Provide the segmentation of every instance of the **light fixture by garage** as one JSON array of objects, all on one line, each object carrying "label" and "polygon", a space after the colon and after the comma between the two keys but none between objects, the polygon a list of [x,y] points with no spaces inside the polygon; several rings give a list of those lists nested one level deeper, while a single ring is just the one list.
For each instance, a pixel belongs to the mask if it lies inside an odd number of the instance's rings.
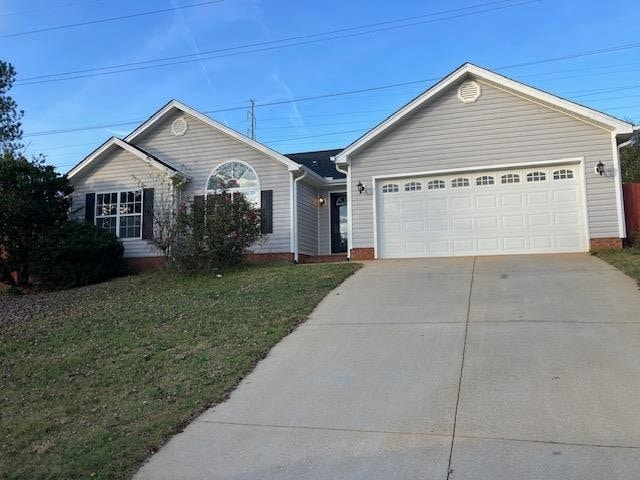
[{"label": "light fixture by garage", "polygon": [[602,161],[599,161],[597,165],[595,167],[595,172],[602,176],[605,172],[605,166]]},{"label": "light fixture by garage", "polygon": [[361,194],[365,191],[366,187],[363,185],[361,181],[360,180],[356,186],[357,190],[358,190],[359,194]]}]

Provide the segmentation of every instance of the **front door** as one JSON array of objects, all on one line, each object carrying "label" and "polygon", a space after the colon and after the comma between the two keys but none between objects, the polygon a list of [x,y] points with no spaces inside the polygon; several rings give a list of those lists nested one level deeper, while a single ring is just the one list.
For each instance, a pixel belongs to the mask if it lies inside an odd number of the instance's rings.
[{"label": "front door", "polygon": [[347,252],[348,225],[347,212],[347,197],[346,193],[331,193],[330,195],[331,213],[331,243],[332,253],[343,253]]}]

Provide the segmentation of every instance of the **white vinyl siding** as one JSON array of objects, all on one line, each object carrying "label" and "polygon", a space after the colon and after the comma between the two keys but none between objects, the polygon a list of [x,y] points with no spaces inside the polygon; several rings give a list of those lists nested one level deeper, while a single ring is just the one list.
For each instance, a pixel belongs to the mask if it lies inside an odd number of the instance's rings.
[{"label": "white vinyl siding", "polygon": [[[262,190],[273,190],[273,233],[269,234],[266,240],[257,245],[253,250],[258,253],[277,253],[290,252],[290,177],[287,167],[266,155],[220,132],[189,115],[182,112],[174,112],[169,114],[133,143],[175,166],[191,178],[184,191],[184,195],[189,199],[203,194],[207,180],[214,169],[223,162],[239,160],[247,163],[255,170]],[[183,136],[175,136],[171,130],[172,122],[179,117],[184,117],[188,123],[188,130]]]},{"label": "white vinyl siding", "polygon": [[463,104],[457,97],[458,82],[423,108],[356,154],[351,158],[352,240],[352,248],[373,247],[373,191],[358,195],[356,185],[359,181],[372,186],[372,177],[439,170],[530,162],[557,161],[563,159],[584,157],[585,161],[589,229],[591,237],[619,237],[614,178],[595,174],[594,167],[600,160],[607,166],[614,165],[611,133],[559,112],[487,84],[482,83],[482,95],[476,103]]},{"label": "white vinyl siding", "polygon": [[[117,192],[139,190],[143,188],[154,188],[154,201],[156,205],[169,198],[170,192],[164,173],[132,154],[117,147],[113,147],[109,153],[105,153],[103,157],[95,160],[80,173],[72,179],[75,189],[72,197],[73,203],[71,210],[73,219],[83,222],[85,217],[85,202],[87,193]],[[148,240],[138,239],[122,239],[125,247],[124,257],[148,257],[162,255]]]},{"label": "white vinyl siding", "polygon": [[298,242],[298,250],[300,254],[309,255],[318,255],[318,207],[317,198],[318,192],[316,188],[301,181],[297,185],[297,220]]}]

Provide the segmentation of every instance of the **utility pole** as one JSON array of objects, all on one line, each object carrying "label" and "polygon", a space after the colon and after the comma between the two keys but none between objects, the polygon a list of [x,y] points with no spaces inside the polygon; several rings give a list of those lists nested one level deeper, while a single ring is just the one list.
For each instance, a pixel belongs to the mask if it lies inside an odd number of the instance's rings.
[{"label": "utility pole", "polygon": [[255,139],[256,124],[255,107],[255,101],[250,99],[249,101],[250,103],[249,109],[247,113],[247,118],[249,126],[247,130],[247,134],[251,139]]}]

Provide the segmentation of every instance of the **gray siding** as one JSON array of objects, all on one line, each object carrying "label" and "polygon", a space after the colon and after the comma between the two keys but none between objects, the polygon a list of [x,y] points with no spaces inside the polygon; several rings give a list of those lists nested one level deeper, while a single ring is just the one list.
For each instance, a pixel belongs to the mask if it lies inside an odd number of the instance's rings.
[{"label": "gray siding", "polygon": [[[578,120],[567,115],[483,83],[481,96],[476,103],[464,104],[457,99],[457,85],[453,86],[412,116],[353,156],[351,163],[353,247],[373,247],[373,191],[372,176],[456,168],[471,168],[484,165],[558,160],[566,158],[584,157],[586,164],[588,216],[591,237],[619,237],[614,178],[594,174],[594,166],[600,161],[611,168],[613,160],[611,133]],[[355,187],[360,180],[369,186],[367,193],[359,195]]]},{"label": "gray siding", "polygon": [[318,235],[319,253],[321,255],[327,255],[331,254],[331,220],[330,193],[346,192],[346,185],[340,186],[320,189],[319,194],[323,196],[326,200],[326,204],[319,209]]},{"label": "gray siding", "polygon": [[[262,153],[228,136],[190,116],[181,112],[173,112],[146,132],[133,143],[138,146],[177,167],[191,178],[184,191],[185,198],[191,199],[195,195],[203,193],[209,176],[216,166],[226,161],[241,160],[252,166],[258,175],[262,190],[273,190],[273,233],[253,249],[259,253],[273,253],[290,252],[290,177],[286,167]],[[184,116],[188,123],[188,130],[184,136],[175,136],[171,131],[171,123],[179,116]]]},{"label": "gray siding", "polygon": [[298,250],[300,254],[311,255],[318,255],[318,222],[319,208],[317,200],[318,196],[318,191],[316,187],[300,181],[297,185],[297,218],[298,240]]},{"label": "gray siding", "polygon": [[[75,189],[73,194],[72,217],[79,221],[84,221],[85,215],[85,201],[87,193],[96,193],[115,192],[145,188],[154,188],[155,197],[154,202],[157,206],[169,198],[169,187],[165,180],[165,175],[156,168],[130,153],[116,147],[101,158],[96,160],[72,179]],[[136,239],[123,239],[126,257],[147,257],[162,255],[159,251],[146,240]]]}]

